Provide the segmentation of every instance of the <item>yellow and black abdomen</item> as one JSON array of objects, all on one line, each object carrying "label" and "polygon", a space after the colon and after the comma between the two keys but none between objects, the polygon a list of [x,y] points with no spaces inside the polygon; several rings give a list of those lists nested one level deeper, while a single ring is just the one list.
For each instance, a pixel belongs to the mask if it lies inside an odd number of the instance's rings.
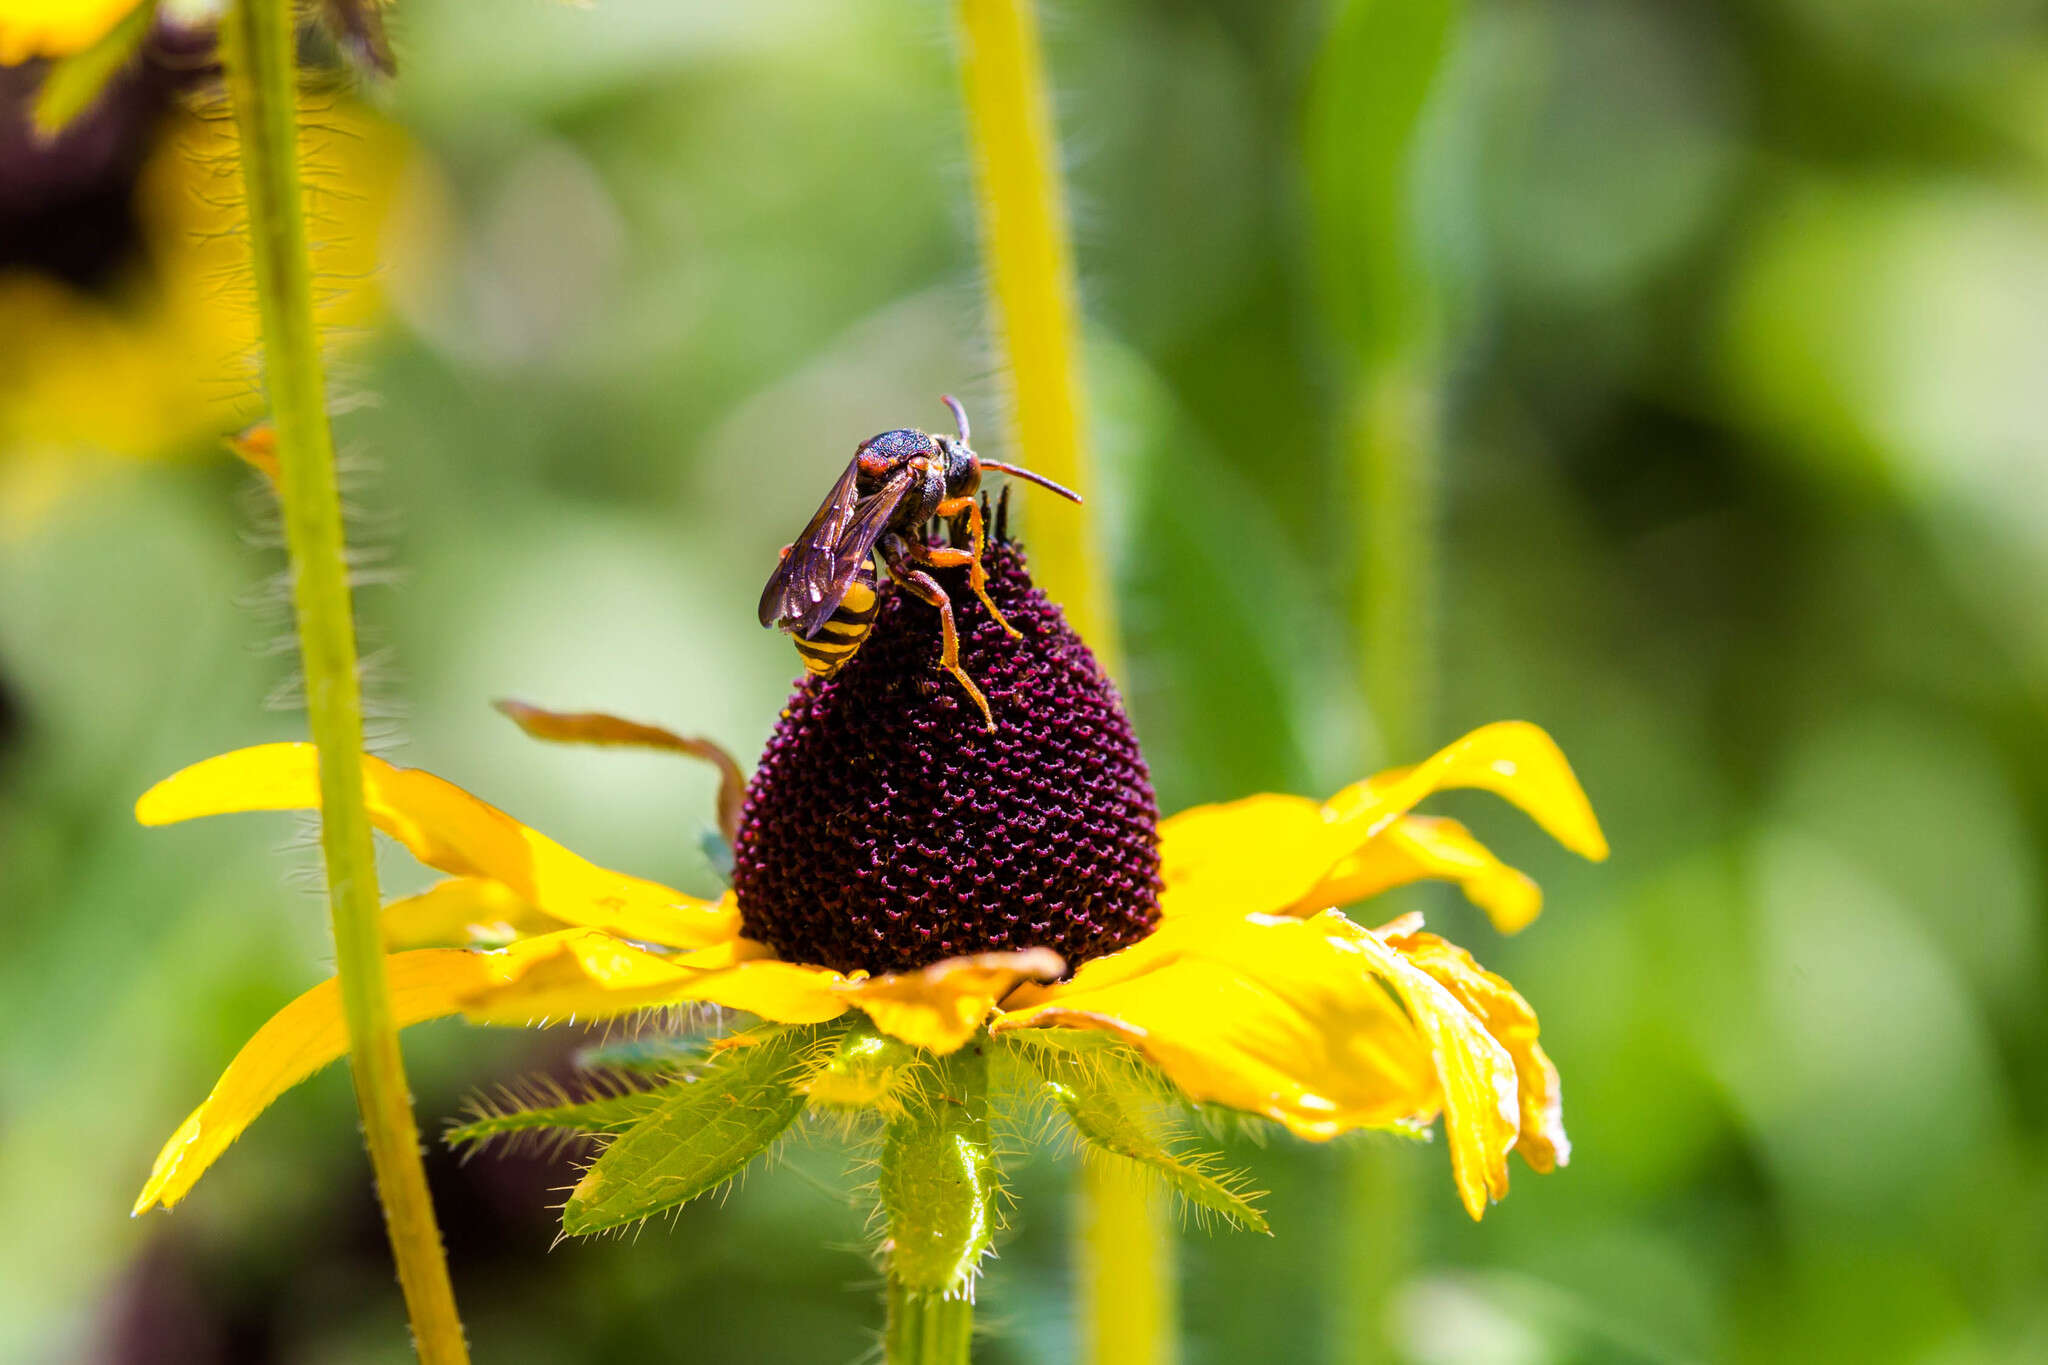
[{"label": "yellow and black abdomen", "polygon": [[865,564],[861,569],[834,613],[809,637],[793,632],[791,637],[808,671],[821,677],[831,677],[853,656],[872,630],[879,605],[873,564]]}]

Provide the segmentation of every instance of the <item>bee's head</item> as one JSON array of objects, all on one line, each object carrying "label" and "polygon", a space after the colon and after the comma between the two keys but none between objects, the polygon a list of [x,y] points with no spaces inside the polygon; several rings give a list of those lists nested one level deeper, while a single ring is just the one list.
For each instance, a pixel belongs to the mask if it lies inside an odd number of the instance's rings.
[{"label": "bee's head", "polygon": [[897,468],[916,457],[936,458],[939,454],[939,445],[931,435],[912,429],[899,429],[878,434],[864,442],[859,449],[860,454],[888,461],[892,468]]}]

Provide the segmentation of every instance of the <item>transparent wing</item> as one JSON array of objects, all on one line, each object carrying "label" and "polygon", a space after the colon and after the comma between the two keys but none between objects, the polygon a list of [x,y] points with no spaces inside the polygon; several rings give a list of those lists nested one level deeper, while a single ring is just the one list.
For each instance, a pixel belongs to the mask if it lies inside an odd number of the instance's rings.
[{"label": "transparent wing", "polygon": [[813,637],[837,609],[869,557],[878,538],[887,530],[898,504],[917,476],[906,468],[895,475],[881,489],[860,503],[853,519],[831,554],[829,583],[820,597],[795,616],[791,627],[802,631],[806,638]]},{"label": "transparent wing", "polygon": [[860,464],[855,456],[769,578],[759,601],[758,616],[762,626],[773,626],[800,616],[825,595],[832,572],[833,555],[856,511],[856,486]]}]

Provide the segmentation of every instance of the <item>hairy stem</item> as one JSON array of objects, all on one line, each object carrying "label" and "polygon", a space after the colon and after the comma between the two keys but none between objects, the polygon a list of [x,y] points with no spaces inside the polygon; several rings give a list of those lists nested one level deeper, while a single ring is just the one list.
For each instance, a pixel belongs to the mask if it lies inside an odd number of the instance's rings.
[{"label": "hairy stem", "polygon": [[[957,0],[961,79],[975,166],[980,226],[993,323],[1013,387],[1017,461],[1086,495],[1094,492],[1081,391],[1077,291],[1060,180],[1056,131],[1032,0]],[[1097,1365],[1166,1365],[1174,1356],[1171,1240],[1163,1208],[1089,1173],[1080,1187],[1078,1270],[1084,1303],[1079,1360]],[[1113,676],[1122,670],[1108,575],[1102,571],[1093,501],[1084,507],[1054,506],[1031,527],[1035,575]]]},{"label": "hairy stem", "polygon": [[[1030,0],[958,0],[957,11],[964,100],[975,165],[983,264],[990,293],[991,319],[1013,388],[1016,461],[1087,496],[1095,491],[1085,436],[1074,267],[1066,227],[1055,130],[1035,14]],[[1032,523],[1033,574],[1106,665],[1111,667],[1116,645],[1108,582],[1100,570],[1093,503],[1050,505]]]},{"label": "hairy stem", "polygon": [[316,326],[297,148],[295,28],[293,0],[237,0],[222,19],[221,42],[237,124],[263,338],[265,383],[275,425],[281,506],[288,544],[311,732],[319,754],[322,836],[338,977],[350,1043],[351,1072],[377,1185],[419,1356],[431,1365],[465,1362],[467,1352],[426,1182],[392,1014],[379,931],[379,896],[360,760],[362,721],[350,590]]}]

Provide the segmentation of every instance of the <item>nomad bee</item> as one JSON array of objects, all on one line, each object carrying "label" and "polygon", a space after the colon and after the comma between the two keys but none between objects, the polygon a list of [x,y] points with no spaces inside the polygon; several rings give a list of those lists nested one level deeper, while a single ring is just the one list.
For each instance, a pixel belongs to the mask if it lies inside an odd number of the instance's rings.
[{"label": "nomad bee", "polygon": [[[941,666],[953,675],[994,728],[986,697],[959,665],[958,637],[951,600],[926,568],[968,567],[968,584],[1004,630],[1018,636],[988,596],[982,558],[985,530],[977,494],[984,469],[1032,481],[1079,504],[1079,495],[1022,468],[982,459],[969,447],[969,423],[963,407],[949,395],[942,399],[955,416],[957,439],[905,428],[882,433],[864,442],[796,542],[786,548],[760,599],[759,620],[789,633],[810,672],[829,678],[853,656],[872,628],[879,605],[875,556],[901,589],[938,608],[942,627]],[[934,545],[925,530],[930,521],[965,517],[971,548]]]}]

